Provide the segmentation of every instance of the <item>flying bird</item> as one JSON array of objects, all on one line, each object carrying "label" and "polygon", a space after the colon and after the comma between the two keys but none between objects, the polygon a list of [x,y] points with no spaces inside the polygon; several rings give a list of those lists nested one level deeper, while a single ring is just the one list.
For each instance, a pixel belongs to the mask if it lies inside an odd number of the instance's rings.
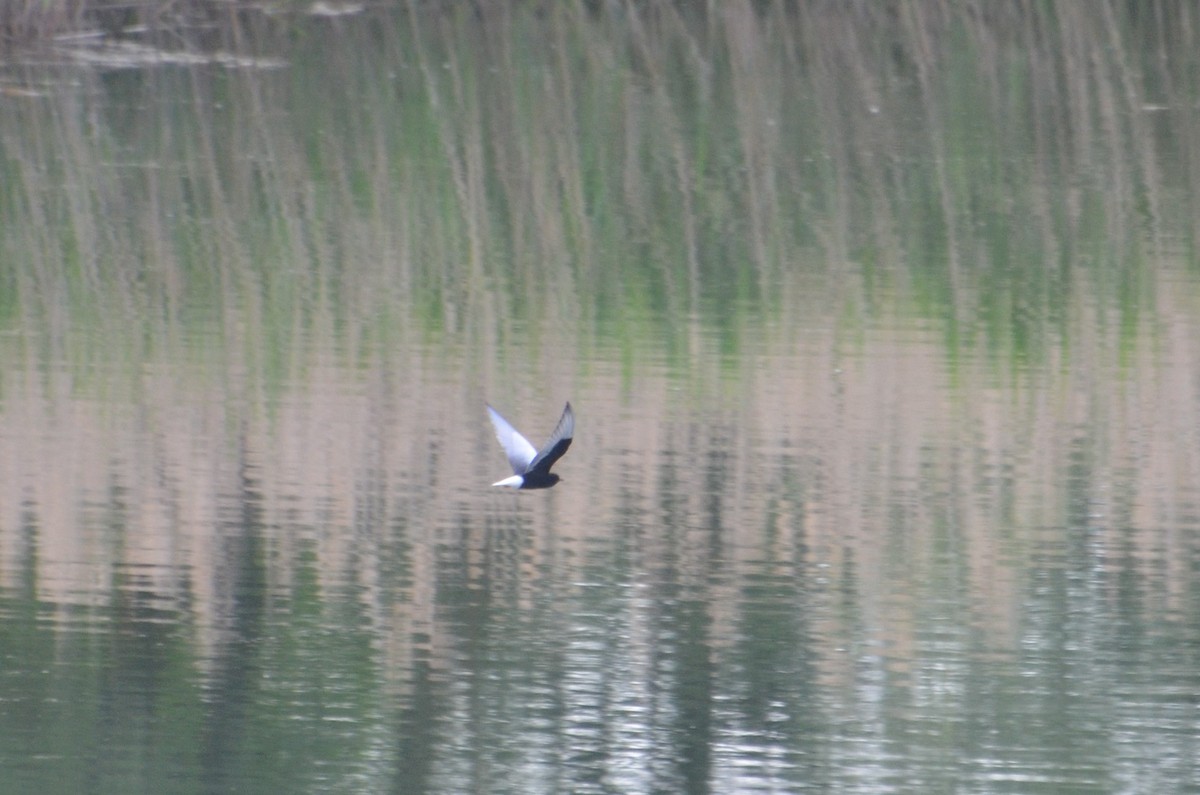
[{"label": "flying bird", "polygon": [[550,488],[560,481],[560,476],[549,471],[553,464],[566,453],[572,441],[574,426],[573,410],[568,402],[558,423],[550,437],[540,451],[538,450],[492,407],[487,404],[487,410],[499,441],[505,451],[514,474],[493,484],[518,489],[531,489]]}]

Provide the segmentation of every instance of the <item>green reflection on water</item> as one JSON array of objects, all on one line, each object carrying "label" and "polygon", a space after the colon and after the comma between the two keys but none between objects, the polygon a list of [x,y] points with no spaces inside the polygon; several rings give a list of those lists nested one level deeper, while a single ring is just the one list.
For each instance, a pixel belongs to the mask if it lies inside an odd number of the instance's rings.
[{"label": "green reflection on water", "polygon": [[[484,21],[461,13],[398,13],[381,32],[353,24],[337,38],[344,46],[297,51],[267,30],[260,46],[289,52],[290,69],[257,73],[120,70],[82,76],[86,90],[53,83],[51,101],[11,109],[4,206],[10,309],[31,322],[62,306],[84,326],[127,341],[131,325],[153,341],[202,318],[253,318],[253,350],[266,340],[277,364],[324,312],[346,346],[383,345],[413,331],[470,338],[545,335],[554,305],[568,304],[564,320],[608,337],[633,318],[649,319],[638,345],[684,358],[691,349],[678,318],[694,314],[735,354],[747,329],[798,308],[819,311],[822,301],[796,292],[848,280],[859,285],[864,316],[918,313],[946,327],[950,346],[983,343],[999,357],[1044,361],[1043,341],[1070,333],[1063,307],[1095,296],[1132,316],[1154,296],[1138,255],[1144,223],[1156,229],[1172,217],[1167,197],[1185,196],[1169,169],[1144,169],[1179,159],[1178,138],[1148,137],[1147,113],[1135,104],[1112,108],[1090,92],[1072,95],[1073,57],[1104,57],[1115,80],[1130,79],[1134,66],[1107,53],[1105,39],[1070,42],[1079,52],[995,47],[1027,24],[1068,24],[1059,20],[1008,19],[982,32],[967,13],[919,19],[941,36],[935,69],[918,43],[933,30],[887,26],[870,14],[859,27],[808,8],[778,9],[722,27],[702,13],[661,8],[630,28],[574,8],[536,19],[526,7]],[[1048,69],[1062,77],[1058,83],[1037,80]]]}]

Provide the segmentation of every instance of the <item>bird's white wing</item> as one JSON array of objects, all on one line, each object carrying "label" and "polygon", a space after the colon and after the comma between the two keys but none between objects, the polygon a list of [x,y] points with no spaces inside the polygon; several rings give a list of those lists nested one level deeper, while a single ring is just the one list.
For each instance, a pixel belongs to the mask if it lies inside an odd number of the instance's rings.
[{"label": "bird's white wing", "polygon": [[498,440],[504,449],[514,473],[523,474],[527,471],[530,464],[537,455],[537,451],[529,441],[523,436],[491,406],[487,404],[487,411],[495,429]]}]

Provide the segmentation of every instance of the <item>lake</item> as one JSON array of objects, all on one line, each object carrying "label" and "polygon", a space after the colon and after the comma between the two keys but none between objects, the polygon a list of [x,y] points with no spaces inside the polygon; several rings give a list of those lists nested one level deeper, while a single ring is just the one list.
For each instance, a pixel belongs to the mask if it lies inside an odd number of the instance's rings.
[{"label": "lake", "polygon": [[[0,792],[748,793],[1183,793],[1200,791],[1200,49],[1190,3],[663,3],[323,3],[281,14],[249,7],[183,30],[137,29],[58,39],[9,54],[0,67],[0,770]],[[570,400],[577,428],[554,489],[525,492],[490,487],[511,472],[484,408],[489,402],[540,446]]]}]

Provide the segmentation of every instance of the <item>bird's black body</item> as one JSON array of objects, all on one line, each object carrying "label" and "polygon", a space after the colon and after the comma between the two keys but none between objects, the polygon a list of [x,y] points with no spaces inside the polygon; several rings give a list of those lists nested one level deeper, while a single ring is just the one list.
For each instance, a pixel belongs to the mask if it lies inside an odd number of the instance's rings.
[{"label": "bird's black body", "polygon": [[523,483],[518,487],[522,490],[528,490],[549,488],[557,484],[561,479],[559,475],[552,473],[528,473],[523,476]]},{"label": "bird's black body", "polygon": [[572,438],[561,439],[528,471],[523,475],[524,481],[520,488],[529,489],[550,488],[560,481],[560,475],[549,472],[550,468],[557,460],[563,456],[571,444]]},{"label": "bird's black body", "polygon": [[550,488],[560,481],[560,477],[549,470],[567,451],[572,442],[574,423],[573,411],[568,401],[556,428],[542,450],[538,451],[509,423],[489,405],[487,409],[498,438],[506,453],[515,475],[492,484],[526,490]]}]

